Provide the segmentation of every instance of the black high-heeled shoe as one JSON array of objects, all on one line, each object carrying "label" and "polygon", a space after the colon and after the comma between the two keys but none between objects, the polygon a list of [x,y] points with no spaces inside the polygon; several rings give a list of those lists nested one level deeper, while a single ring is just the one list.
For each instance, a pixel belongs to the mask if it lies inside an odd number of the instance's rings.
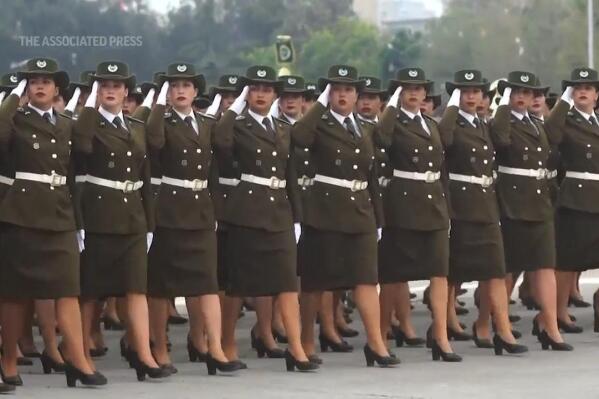
[{"label": "black high-heeled shoe", "polygon": [[285,335],[280,333],[280,332],[273,328],[272,330],[272,334],[276,342],[286,344],[288,343],[288,339]]},{"label": "black high-heeled shoe", "polygon": [[296,370],[296,369],[301,372],[309,372],[314,371],[320,369],[319,364],[312,362],[308,357],[308,361],[298,361],[289,350],[285,350],[284,354],[285,356],[286,369],[288,372],[292,372]]},{"label": "black high-heeled shoe", "polygon": [[410,292],[409,295],[410,300],[415,299],[417,298],[417,294],[415,293]]},{"label": "black high-heeled shoe", "polygon": [[178,373],[178,369],[171,363],[166,363],[168,364],[159,364],[160,368],[166,369],[166,370],[170,372],[171,375],[174,374]]},{"label": "black high-heeled shoe", "polygon": [[367,367],[373,367],[375,363],[382,367],[392,367],[396,365],[400,364],[400,358],[389,355],[387,356],[383,356],[378,354],[371,349],[367,343],[364,347],[364,353],[366,361]]},{"label": "black high-heeled shoe", "polygon": [[96,348],[90,349],[90,356],[93,358],[97,358],[105,356],[108,350],[107,346],[103,348]]},{"label": "black high-heeled shoe", "polygon": [[14,386],[21,386],[23,385],[23,381],[19,374],[17,374],[13,376],[6,376],[1,366],[0,367],[0,376],[3,382],[6,384]]},{"label": "black high-heeled shoe", "polygon": [[168,317],[168,324],[175,325],[179,325],[186,324],[188,321],[188,319],[182,316],[178,315],[173,315]]},{"label": "black high-heeled shoe", "polygon": [[188,334],[187,339],[187,348],[189,360],[191,362],[197,362],[204,363],[207,361],[207,357],[208,353],[206,352],[207,353],[202,352],[195,347],[192,341],[190,336]]},{"label": "black high-heeled shoe", "polygon": [[60,363],[56,361],[52,358],[44,351],[41,355],[40,359],[41,361],[44,374],[51,374],[52,370],[58,373],[65,372],[65,363],[61,362]]},{"label": "black high-heeled shoe", "polygon": [[0,382],[0,394],[4,394],[14,392],[16,388],[14,385],[11,385],[3,383]]},{"label": "black high-heeled shoe", "polygon": [[538,320],[536,316],[534,319],[533,317],[533,325],[531,333],[533,336],[537,336],[537,339],[540,333],[540,330]]},{"label": "black high-heeled shoe", "polygon": [[318,356],[316,354],[312,354],[307,356],[309,361],[316,364],[320,365],[323,364],[323,360]]},{"label": "black high-heeled shoe", "polygon": [[206,363],[209,375],[216,375],[217,370],[224,373],[229,373],[234,372],[241,369],[241,364],[237,361],[230,361],[224,362],[214,359],[210,353],[208,353]]},{"label": "black high-heeled shoe", "polygon": [[467,308],[459,306],[457,306],[455,307],[456,315],[460,316],[465,315],[469,313],[469,311]]},{"label": "black high-heeled shoe", "polygon": [[130,355],[132,362],[133,367],[135,370],[138,381],[144,381],[146,376],[155,379],[167,378],[171,375],[170,371],[159,367],[151,367],[146,364],[142,362],[137,353],[131,350]]},{"label": "black high-heeled shoe", "polygon": [[521,320],[521,316],[512,314],[509,314],[508,317],[510,322],[512,323],[516,323],[520,321]]},{"label": "black high-heeled shoe", "polygon": [[587,308],[593,306],[589,303],[585,301],[581,298],[574,297],[570,297],[568,303],[569,306],[573,306],[576,308]]},{"label": "black high-heeled shoe", "polygon": [[594,321],[594,332],[599,334],[599,291],[597,291],[593,296],[593,301]]},{"label": "black high-heeled shoe", "polygon": [[410,347],[419,347],[425,344],[426,340],[420,337],[408,337],[399,327],[395,332],[394,338],[396,343],[396,347],[401,347],[405,344]]},{"label": "black high-heeled shoe", "polygon": [[429,326],[426,333],[426,347],[430,349],[433,345],[432,330],[432,326]]},{"label": "black high-heeled shoe", "polygon": [[567,333],[571,333],[578,334],[583,332],[583,328],[573,323],[566,323],[565,321],[561,320],[558,317],[557,321],[558,327],[562,332]]},{"label": "black high-heeled shoe", "polygon": [[532,297],[522,297],[521,299],[522,305],[526,307],[528,311],[529,310],[540,310],[540,308],[536,302]]},{"label": "black high-heeled shoe", "polygon": [[463,341],[467,341],[472,340],[472,336],[464,331],[455,331],[451,328],[449,327],[448,326],[447,331],[448,340]]},{"label": "black high-heeled shoe", "polygon": [[338,343],[331,340],[327,337],[321,334],[319,336],[319,340],[321,352],[327,352],[330,348],[332,352],[343,353],[353,352],[353,346],[347,342],[343,340]]},{"label": "black high-heeled shoe", "polygon": [[33,360],[27,357],[22,357],[22,356],[17,358],[17,365],[20,366],[32,366],[33,364]]},{"label": "black high-heeled shoe", "polygon": [[476,325],[477,324],[473,323],[472,328],[473,341],[478,348],[484,348],[488,349],[493,348],[495,347],[493,343],[490,339],[480,339],[477,334]]},{"label": "black high-heeled shoe", "polygon": [[341,328],[337,327],[337,331],[338,333],[341,337],[350,338],[355,337],[359,335],[359,333],[358,331],[348,327]]},{"label": "black high-heeled shoe", "polygon": [[269,358],[284,358],[285,354],[284,350],[276,347],[274,348],[268,348],[265,344],[261,338],[256,337],[255,344],[255,348],[259,359],[260,358],[264,358],[265,356]]},{"label": "black high-heeled shoe", "polygon": [[102,386],[107,384],[107,380],[104,375],[97,371],[92,374],[86,374],[81,371],[71,364],[67,362],[65,364],[65,372],[67,384],[68,387],[75,387],[78,379],[83,385],[90,386]]},{"label": "black high-heeled shoe", "polygon": [[557,342],[550,338],[546,331],[541,331],[538,337],[544,351],[550,348],[555,351],[572,351],[574,350],[573,346],[564,342]]},{"label": "black high-heeled shoe", "polygon": [[125,330],[123,325],[119,320],[115,319],[110,316],[105,316],[101,318],[103,323],[105,331],[106,330],[117,331],[121,331]]},{"label": "black high-heeled shoe", "polygon": [[497,334],[493,338],[493,342],[495,355],[499,356],[503,354],[503,349],[510,354],[520,354],[528,352],[528,348],[524,345],[519,344],[515,343],[513,344],[505,341]]},{"label": "black high-heeled shoe", "polygon": [[432,360],[435,361],[442,360],[445,362],[462,362],[462,357],[452,352],[443,352],[436,340],[433,340],[432,345]]}]

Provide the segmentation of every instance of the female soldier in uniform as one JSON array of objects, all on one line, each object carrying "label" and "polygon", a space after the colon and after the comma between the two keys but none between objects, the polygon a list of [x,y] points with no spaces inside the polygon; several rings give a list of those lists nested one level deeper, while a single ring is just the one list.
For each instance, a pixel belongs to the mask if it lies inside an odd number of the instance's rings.
[{"label": "female soldier in uniform", "polygon": [[[4,382],[13,385],[24,384],[17,372],[17,341],[22,331],[25,301],[32,299],[55,299],[56,311],[59,326],[64,338],[63,347],[67,384],[74,387],[78,379],[85,385],[106,385],[106,378],[95,371],[85,358],[78,299],[79,293],[79,253],[77,245],[76,229],[81,223],[71,201],[73,182],[71,151],[71,143],[76,148],[82,144],[72,133],[71,119],[57,114],[51,105],[59,87],[68,86],[68,74],[59,70],[56,61],[44,57],[27,61],[26,70],[18,74],[20,82],[0,108],[0,146],[3,154],[8,154],[11,165],[15,172],[15,179],[3,200],[0,210],[0,220],[6,224],[3,233],[4,258],[0,291],[3,297],[2,321],[3,355],[0,370]],[[28,103],[24,108],[18,108],[20,98],[27,86]],[[59,364],[52,358],[46,366],[56,369]]]},{"label": "female soldier in uniform", "polygon": [[[96,299],[109,296],[125,296],[127,310],[126,315],[127,337],[131,349],[126,354],[131,366],[135,368],[138,380],[144,380],[146,375],[152,378],[161,378],[170,376],[170,371],[159,367],[152,356],[149,345],[149,326],[146,294],[147,286],[147,252],[151,244],[154,227],[153,197],[150,185],[150,173],[146,147],[146,132],[142,122],[129,117],[123,118],[122,107],[129,90],[134,90],[135,76],[129,74],[128,66],[118,60],[99,63],[92,78],[94,87],[74,127],[76,136],[83,143],[78,150],[82,159],[80,167],[85,170],[85,182],[81,202],[83,218],[85,222],[85,250],[82,257],[81,284],[84,334],[89,335]],[[100,105],[95,109],[96,99]]]}]

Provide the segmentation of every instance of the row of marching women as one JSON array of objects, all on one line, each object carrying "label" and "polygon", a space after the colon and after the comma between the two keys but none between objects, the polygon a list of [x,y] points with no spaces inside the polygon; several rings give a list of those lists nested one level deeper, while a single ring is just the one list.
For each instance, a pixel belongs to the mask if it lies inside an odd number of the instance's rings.
[{"label": "row of marching women", "polygon": [[[348,301],[355,304],[365,331],[364,358],[367,366],[393,367],[401,361],[389,348],[388,338],[400,346],[430,347],[433,361],[462,362],[450,342],[473,340],[477,347],[493,349],[495,354],[523,354],[530,349],[516,341],[522,336],[513,325],[519,317],[509,314],[509,301],[516,279],[523,272],[530,300],[539,310],[532,327],[542,349],[573,351],[561,334],[583,332],[567,309],[580,272],[598,266],[599,219],[599,125],[595,112],[599,83],[596,70],[577,68],[563,84],[563,93],[551,111],[544,106],[548,90],[532,72],[514,71],[491,92],[489,81],[477,70],[460,70],[445,86],[450,101],[439,119],[430,115],[441,101],[421,68],[404,68],[384,87],[377,77],[361,76],[352,65],[335,65],[313,86],[297,75],[279,76],[270,66],[252,65],[243,76],[224,74],[208,93],[204,76],[189,62],[172,63],[140,87],[125,62],[104,61],[73,85],[54,59],[34,58],[19,72],[3,80],[0,111],[0,249],[2,256],[0,279],[2,347],[0,392],[9,392],[23,383],[18,368],[29,357],[40,357],[44,371],[65,373],[68,386],[107,384],[94,360],[106,353],[99,324],[104,305],[111,324],[125,326],[119,350],[139,379],[164,379],[178,372],[171,360],[167,325],[175,316],[172,299],[184,296],[189,320],[187,347],[190,362],[205,362],[208,374],[241,372],[249,366],[239,357],[235,329],[243,306],[256,310],[256,323],[249,333],[258,357],[281,358],[288,371],[314,371],[325,365],[318,351],[351,352],[354,348],[345,338],[360,334],[349,326],[345,308]],[[432,315],[429,329],[419,334],[412,323],[409,281],[430,280],[425,298]],[[456,305],[461,283],[478,281],[475,297],[479,315],[471,327],[461,324]],[[37,352],[29,336],[34,312],[44,340],[44,352]],[[499,101],[493,116],[487,111],[494,96]]]}]

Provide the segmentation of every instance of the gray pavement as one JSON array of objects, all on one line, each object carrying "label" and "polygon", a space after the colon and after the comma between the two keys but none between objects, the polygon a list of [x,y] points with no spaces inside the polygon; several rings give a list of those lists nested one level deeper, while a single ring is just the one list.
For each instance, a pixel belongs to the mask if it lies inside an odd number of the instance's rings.
[{"label": "gray pavement", "polygon": [[[316,399],[321,398],[514,398],[599,398],[599,334],[593,333],[592,309],[571,309],[585,330],[583,334],[565,336],[568,342],[575,346],[575,351],[568,353],[542,351],[540,345],[530,334],[533,311],[528,311],[519,304],[512,306],[512,313],[521,315],[523,319],[514,326],[525,334],[520,342],[529,345],[531,352],[523,356],[494,356],[492,350],[477,349],[472,342],[458,342],[453,344],[454,350],[465,358],[463,362],[454,364],[431,361],[431,351],[423,348],[394,349],[403,363],[395,369],[366,368],[362,352],[364,334],[350,340],[357,350],[350,354],[321,354],[325,363],[320,371],[312,374],[287,373],[282,359],[259,360],[249,346],[249,329],[255,320],[254,313],[247,313],[238,323],[238,336],[242,359],[248,363],[249,369],[232,376],[208,377],[205,364],[189,363],[186,358],[185,341],[187,326],[171,327],[170,337],[174,344],[172,358],[180,372],[167,381],[138,383],[133,370],[128,369],[118,354],[118,332],[106,332],[109,354],[96,364],[109,380],[109,386],[97,389],[67,389],[63,375],[43,375],[39,361],[34,366],[20,368],[25,384],[16,394],[19,398],[129,398],[133,397],[170,399],[181,398],[251,398],[255,399],[304,398]],[[415,302],[414,317],[418,331],[423,335],[430,321],[427,310],[420,300],[423,283],[413,285],[420,296]],[[598,273],[585,274],[584,294],[588,301],[599,284]],[[474,309],[471,290],[461,298],[466,300],[471,313],[461,318],[469,327],[474,319]],[[353,327],[359,328],[360,323],[354,320]]]}]

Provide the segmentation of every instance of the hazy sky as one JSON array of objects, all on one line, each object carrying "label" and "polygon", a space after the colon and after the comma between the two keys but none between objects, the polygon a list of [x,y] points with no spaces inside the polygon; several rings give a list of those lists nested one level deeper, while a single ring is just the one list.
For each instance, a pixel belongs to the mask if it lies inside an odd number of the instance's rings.
[{"label": "hazy sky", "polygon": [[[182,0],[149,0],[149,4],[151,8],[159,12],[165,12],[169,9],[177,6]],[[441,0],[421,0],[422,3],[428,8],[434,11],[437,15],[441,15],[442,7]]]}]

